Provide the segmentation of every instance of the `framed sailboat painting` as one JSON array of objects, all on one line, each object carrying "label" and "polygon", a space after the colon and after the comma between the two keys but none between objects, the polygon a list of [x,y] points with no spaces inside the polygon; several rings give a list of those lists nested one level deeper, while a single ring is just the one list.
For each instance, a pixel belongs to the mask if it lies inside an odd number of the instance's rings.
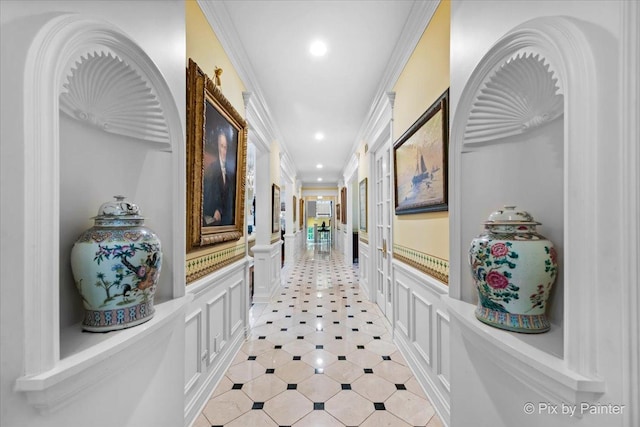
[{"label": "framed sailboat painting", "polygon": [[448,210],[447,188],[448,138],[448,97],[449,93],[448,88],[398,140],[394,145],[395,197],[395,211],[396,215]]}]

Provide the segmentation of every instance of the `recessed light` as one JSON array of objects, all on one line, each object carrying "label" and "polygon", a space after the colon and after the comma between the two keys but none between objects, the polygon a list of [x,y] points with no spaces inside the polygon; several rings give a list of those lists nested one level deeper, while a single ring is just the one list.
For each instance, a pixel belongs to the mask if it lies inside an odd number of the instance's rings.
[{"label": "recessed light", "polygon": [[319,141],[324,139],[324,134],[322,132],[318,132],[314,135],[315,139]]},{"label": "recessed light", "polygon": [[317,181],[319,182],[323,180],[321,177],[316,179],[318,180]]},{"label": "recessed light", "polygon": [[311,44],[309,48],[310,53],[314,56],[319,57],[323,56],[327,53],[328,49],[326,43],[320,40],[316,40],[311,43]]},{"label": "recessed light", "polygon": [[322,169],[323,167],[323,165],[322,164],[318,164],[315,166],[319,169]]},{"label": "recessed light", "polygon": [[322,200],[323,198],[323,196],[317,196],[317,199]]}]

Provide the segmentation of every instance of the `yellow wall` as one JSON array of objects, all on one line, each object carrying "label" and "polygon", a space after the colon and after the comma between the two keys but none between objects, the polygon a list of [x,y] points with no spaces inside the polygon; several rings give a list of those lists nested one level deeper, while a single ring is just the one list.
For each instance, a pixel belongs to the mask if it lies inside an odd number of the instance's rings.
[{"label": "yellow wall", "polygon": [[[226,53],[199,6],[195,0],[187,0],[185,4],[186,12],[186,53],[185,64],[188,64],[188,58],[193,59],[209,78],[213,78],[216,66],[223,69],[221,90],[225,96],[242,117],[245,117],[244,103],[242,93],[245,89],[244,85]],[[245,235],[240,240],[192,251],[186,256],[187,262],[204,257],[213,252],[221,252],[245,243]]]},{"label": "yellow wall", "polygon": [[188,58],[192,58],[209,77],[213,78],[216,65],[224,71],[221,77],[221,91],[241,116],[245,117],[244,103],[242,93],[246,89],[238,74],[232,65],[230,60],[199,6],[195,0],[189,0],[185,1],[186,9],[186,50],[187,54],[186,63],[188,63]]},{"label": "yellow wall", "polygon": [[[396,83],[394,90],[396,94],[394,108],[394,132],[393,138],[395,142],[450,85],[449,76],[450,7],[449,1],[442,1],[421,38],[415,50]],[[448,212],[437,212],[394,216],[394,243],[424,253],[449,260],[449,225]]]}]

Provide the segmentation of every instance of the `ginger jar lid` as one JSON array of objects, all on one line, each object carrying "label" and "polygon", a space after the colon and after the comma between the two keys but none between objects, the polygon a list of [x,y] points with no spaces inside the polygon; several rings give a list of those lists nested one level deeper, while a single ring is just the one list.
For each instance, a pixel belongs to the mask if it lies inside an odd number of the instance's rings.
[{"label": "ginger jar lid", "polygon": [[125,200],[125,196],[118,195],[114,196],[115,200],[103,203],[98,210],[98,215],[94,219],[98,222],[121,220],[138,220],[142,221],[144,218],[140,213],[139,207],[134,203]]},{"label": "ginger jar lid", "polygon": [[504,206],[504,208],[493,212],[489,215],[488,220],[483,223],[487,226],[498,225],[523,225],[534,226],[542,224],[533,219],[532,215],[525,211],[516,209],[516,206]]}]

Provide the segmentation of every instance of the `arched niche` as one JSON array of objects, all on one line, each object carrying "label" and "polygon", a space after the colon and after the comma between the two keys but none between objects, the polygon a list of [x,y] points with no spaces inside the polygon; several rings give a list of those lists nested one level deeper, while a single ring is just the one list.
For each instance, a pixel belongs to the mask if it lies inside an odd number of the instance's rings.
[{"label": "arched niche", "polygon": [[[491,47],[473,71],[459,98],[453,121],[450,141],[451,167],[450,229],[452,246],[450,280],[451,308],[455,317],[463,320],[462,312],[468,313],[468,337],[494,357],[513,361],[507,370],[517,377],[524,378],[541,393],[573,401],[604,390],[604,384],[596,379],[595,317],[591,315],[595,306],[596,284],[595,264],[584,261],[598,258],[587,231],[595,221],[595,213],[586,207],[595,205],[597,186],[594,171],[596,166],[598,103],[585,101],[585,88],[597,88],[596,68],[588,33],[577,21],[563,17],[544,17],[528,21],[511,30]],[[493,155],[503,160],[520,149],[527,150],[537,139],[549,139],[548,149],[557,150],[550,158],[561,163],[554,165],[559,186],[544,189],[561,205],[549,222],[558,224],[553,231],[541,229],[543,234],[552,234],[562,243],[564,256],[561,266],[562,282],[554,298],[560,303],[555,316],[561,323],[559,331],[534,337],[512,334],[507,344],[479,331],[474,322],[472,305],[475,301],[475,292],[467,264],[469,243],[482,229],[482,223],[491,211],[502,206],[487,207],[480,213],[469,207],[469,200],[486,193],[492,197],[531,190],[529,165],[524,165],[522,171],[501,177],[494,172],[502,165],[487,160]],[[486,184],[472,193],[468,174],[474,173],[464,168],[475,153],[491,153],[486,157],[478,156],[487,175],[502,181],[494,186],[475,170],[474,185]],[[525,198],[534,204],[520,207],[539,217],[546,207],[538,205],[535,198]],[[530,160],[545,168],[539,156]],[[540,364],[534,354],[546,359],[546,364]],[[533,366],[536,374],[525,373]]]},{"label": "arched niche", "polygon": [[[39,28],[26,54],[24,73],[24,120],[25,194],[24,199],[25,225],[25,259],[29,260],[29,268],[24,271],[25,376],[17,380],[16,389],[26,392],[30,402],[45,411],[58,407],[92,383],[94,377],[116,369],[119,358],[129,357],[169,333],[168,326],[181,312],[184,297],[184,135],[180,113],[168,84],[153,61],[136,42],[110,23],[73,14],[63,14],[52,18]],[[163,241],[164,262],[158,292],[163,295],[154,317],[145,328],[134,328],[90,338],[82,333],[61,331],[59,283],[65,255],[61,253],[59,242],[73,240],[78,236],[61,235],[61,205],[71,205],[71,210],[87,203],[84,194],[77,194],[74,200],[61,200],[61,143],[61,112],[99,132],[103,144],[97,154],[109,152],[110,134],[119,149],[135,146],[135,150],[163,156],[170,185],[154,191],[166,193],[164,205],[143,213],[148,217],[162,216],[160,234]],[[154,188],[152,180],[141,173],[137,182],[128,184],[131,191]],[[91,176],[76,176],[78,180],[92,181]],[[95,215],[98,205],[87,208]],[[116,166],[113,180],[119,180]],[[100,362],[101,369],[90,369]],[[61,352],[61,346],[71,346]]]}]

